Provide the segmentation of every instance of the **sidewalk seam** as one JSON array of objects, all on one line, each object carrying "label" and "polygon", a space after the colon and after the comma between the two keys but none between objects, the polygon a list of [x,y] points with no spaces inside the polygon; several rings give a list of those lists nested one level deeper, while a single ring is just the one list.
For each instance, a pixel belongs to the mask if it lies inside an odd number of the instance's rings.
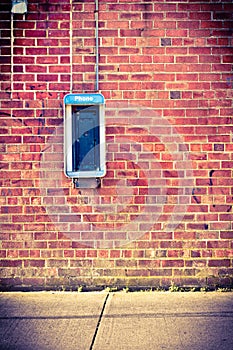
[{"label": "sidewalk seam", "polygon": [[98,321],[93,337],[89,350],[93,350],[94,344],[97,336],[98,330],[102,320],[103,315],[107,302],[107,301],[109,297],[109,293],[108,293],[103,304],[103,305]]}]

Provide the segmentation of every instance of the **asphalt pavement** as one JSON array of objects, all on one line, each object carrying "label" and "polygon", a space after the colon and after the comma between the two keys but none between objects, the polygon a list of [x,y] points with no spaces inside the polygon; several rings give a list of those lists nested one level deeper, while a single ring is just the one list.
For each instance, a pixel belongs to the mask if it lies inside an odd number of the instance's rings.
[{"label": "asphalt pavement", "polygon": [[98,292],[6,292],[0,293],[0,349],[9,350],[116,350],[162,350],[166,349],[173,350],[233,350],[233,292],[206,292],[127,292],[123,291],[114,293],[106,291]]}]

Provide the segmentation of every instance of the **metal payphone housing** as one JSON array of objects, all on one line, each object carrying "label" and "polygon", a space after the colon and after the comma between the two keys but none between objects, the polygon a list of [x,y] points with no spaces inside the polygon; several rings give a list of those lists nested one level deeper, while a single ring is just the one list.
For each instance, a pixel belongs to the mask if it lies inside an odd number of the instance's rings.
[{"label": "metal payphone housing", "polygon": [[[64,97],[64,109],[65,113],[64,120],[65,131],[64,150],[65,161],[64,159],[65,175],[73,179],[76,187],[97,187],[99,183],[98,179],[106,174],[105,145],[105,133],[104,110],[104,98],[102,94],[87,94],[69,94]],[[96,178],[96,182],[92,180]]]}]

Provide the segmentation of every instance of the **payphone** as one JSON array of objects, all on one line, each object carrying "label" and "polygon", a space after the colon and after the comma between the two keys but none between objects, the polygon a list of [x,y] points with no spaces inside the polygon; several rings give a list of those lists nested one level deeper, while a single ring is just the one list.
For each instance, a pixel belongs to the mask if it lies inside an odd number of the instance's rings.
[{"label": "payphone", "polygon": [[65,114],[64,118],[65,134],[64,146],[65,164],[65,175],[73,179],[76,187],[98,187],[100,183],[100,178],[104,176],[106,172],[105,159],[105,134],[104,111],[104,98],[102,94],[97,93],[93,94],[88,93],[84,94],[69,94],[64,97],[64,106]]}]

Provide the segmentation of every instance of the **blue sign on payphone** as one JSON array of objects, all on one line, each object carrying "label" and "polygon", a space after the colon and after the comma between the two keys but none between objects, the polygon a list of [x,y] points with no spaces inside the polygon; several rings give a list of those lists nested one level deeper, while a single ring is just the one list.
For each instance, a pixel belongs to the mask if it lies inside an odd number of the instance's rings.
[{"label": "blue sign on payphone", "polygon": [[73,105],[82,104],[80,105],[87,104],[104,104],[104,98],[102,94],[69,94],[65,96],[64,101],[65,105]]}]

